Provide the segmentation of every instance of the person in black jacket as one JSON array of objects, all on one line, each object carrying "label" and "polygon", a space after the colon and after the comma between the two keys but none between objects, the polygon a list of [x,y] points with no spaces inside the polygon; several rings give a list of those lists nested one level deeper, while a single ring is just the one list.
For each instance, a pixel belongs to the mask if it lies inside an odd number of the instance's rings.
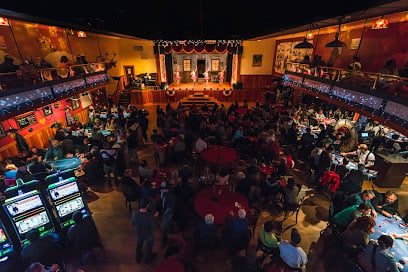
[{"label": "person in black jacket", "polygon": [[386,193],[381,193],[377,192],[375,193],[376,195],[371,201],[372,204],[377,213],[380,213],[387,217],[392,217],[392,215],[397,214],[398,214],[398,210],[399,202],[397,194],[391,191],[387,191]]}]

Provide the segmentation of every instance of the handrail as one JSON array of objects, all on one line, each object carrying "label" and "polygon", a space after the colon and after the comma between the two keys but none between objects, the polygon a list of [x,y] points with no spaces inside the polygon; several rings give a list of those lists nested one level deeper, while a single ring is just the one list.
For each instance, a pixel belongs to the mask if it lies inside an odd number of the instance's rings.
[{"label": "handrail", "polygon": [[286,65],[286,71],[304,74],[314,77],[316,77],[333,81],[337,84],[343,84],[355,86],[373,90],[384,90],[395,96],[408,97],[408,78],[401,77],[394,75],[359,71],[355,71],[332,67],[318,66],[307,64],[288,62]]},{"label": "handrail", "polygon": [[36,69],[25,66],[21,66],[20,69],[15,72],[0,73],[0,91],[2,91],[24,87],[43,82],[47,82],[55,80],[67,78],[92,73],[104,71],[106,70],[105,63],[88,63],[90,64],[71,65],[66,67],[48,68],[40,69]]}]

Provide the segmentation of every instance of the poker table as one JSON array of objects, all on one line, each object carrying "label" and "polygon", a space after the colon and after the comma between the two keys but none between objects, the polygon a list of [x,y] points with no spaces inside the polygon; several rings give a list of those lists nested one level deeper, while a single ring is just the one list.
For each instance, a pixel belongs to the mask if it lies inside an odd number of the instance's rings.
[{"label": "poker table", "polygon": [[[333,164],[337,166],[340,162],[341,165],[343,162],[344,157],[339,154],[338,152],[335,152],[332,154]],[[369,179],[373,179],[377,177],[378,171],[366,169],[364,171],[366,175],[367,175]],[[358,168],[358,167],[357,163],[349,161],[349,162],[346,166],[347,169],[350,170],[357,170]]]},{"label": "poker table", "polygon": [[[389,235],[393,233],[399,234],[403,234],[407,232],[407,229],[404,224],[406,223],[402,221],[398,221],[395,217],[389,218],[382,215],[383,214],[378,214],[376,218],[375,217],[376,225],[374,228],[374,233],[371,234],[370,237],[371,240],[376,240],[382,235]],[[396,261],[401,263],[403,266],[402,272],[408,272],[408,247],[406,243],[403,239],[397,238],[399,239],[394,239],[394,243],[392,248],[389,250],[394,257]]]},{"label": "poker table", "polygon": [[[300,124],[302,125],[298,125],[298,130],[301,135],[302,135],[307,132],[306,131],[307,126]],[[315,134],[320,132],[320,129],[312,127],[311,128],[311,133],[313,136],[313,137],[317,139],[319,135]]]},{"label": "poker table", "polygon": [[271,175],[272,172],[276,172],[277,170],[276,168],[271,165],[266,165],[268,166],[260,167],[259,168],[260,172],[266,175]]},{"label": "poker table", "polygon": [[225,223],[226,218],[230,211],[233,211],[236,216],[238,211],[238,206],[239,206],[246,210],[248,215],[249,206],[247,200],[243,194],[236,192],[231,191],[229,186],[215,186],[210,188],[206,188],[200,191],[196,197],[194,204],[196,210],[199,215],[203,218],[208,214],[212,214],[214,217],[214,224],[221,225]]},{"label": "poker table", "polygon": [[[386,138],[391,139],[395,141],[395,142],[401,143],[408,142],[408,138],[401,134],[397,132],[390,132],[386,134],[385,135]],[[391,137],[393,137],[393,135],[398,135],[398,139],[395,139],[395,140]]]},{"label": "poker table", "polygon": [[183,264],[178,260],[164,260],[163,262],[159,264],[160,265],[156,267],[155,272],[167,272],[169,271],[174,272],[184,272],[185,270]]},{"label": "poker table", "polygon": [[101,130],[101,132],[104,137],[108,136],[112,134],[112,131],[108,130]]},{"label": "poker table", "polygon": [[236,160],[238,156],[236,151],[232,148],[231,148],[224,146],[218,145],[214,145],[205,149],[200,152],[201,157],[208,162],[218,164],[223,164],[232,162]]},{"label": "poker table", "polygon": [[65,170],[70,169],[74,169],[78,168],[81,164],[81,161],[79,157],[72,157],[70,158],[66,158],[60,159],[56,161],[47,161],[47,163],[51,165],[53,168],[57,168],[62,171]]}]

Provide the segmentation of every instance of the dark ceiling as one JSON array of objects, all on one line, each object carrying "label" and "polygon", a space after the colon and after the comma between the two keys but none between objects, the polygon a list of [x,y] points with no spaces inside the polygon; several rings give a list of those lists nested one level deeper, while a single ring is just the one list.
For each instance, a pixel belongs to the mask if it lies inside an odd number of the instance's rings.
[{"label": "dark ceiling", "polygon": [[172,0],[162,1],[154,0],[112,1],[108,3],[93,0],[51,1],[13,0],[15,1],[3,1],[0,7],[6,9],[30,15],[83,26],[149,39],[166,39],[170,40],[185,39],[247,39],[310,23],[316,21],[338,16],[391,2],[392,0],[283,0],[238,0],[234,1],[212,0],[194,0],[188,1]]}]

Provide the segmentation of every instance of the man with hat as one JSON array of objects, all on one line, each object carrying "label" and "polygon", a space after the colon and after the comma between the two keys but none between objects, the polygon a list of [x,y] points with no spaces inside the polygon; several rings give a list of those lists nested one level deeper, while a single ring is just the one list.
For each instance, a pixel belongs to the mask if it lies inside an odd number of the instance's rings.
[{"label": "man with hat", "polygon": [[372,152],[368,150],[368,146],[365,144],[361,144],[358,146],[358,150],[354,151],[355,152],[342,153],[341,155],[345,156],[348,155],[355,155],[358,157],[359,163],[360,164],[364,164],[364,165],[366,168],[371,167],[374,165],[375,160],[375,156]]},{"label": "man with hat", "polygon": [[307,257],[303,249],[299,245],[301,241],[301,237],[299,233],[296,228],[292,228],[291,233],[291,237],[290,241],[282,240],[279,245],[281,259],[292,269],[298,269],[303,271],[307,262]]}]

